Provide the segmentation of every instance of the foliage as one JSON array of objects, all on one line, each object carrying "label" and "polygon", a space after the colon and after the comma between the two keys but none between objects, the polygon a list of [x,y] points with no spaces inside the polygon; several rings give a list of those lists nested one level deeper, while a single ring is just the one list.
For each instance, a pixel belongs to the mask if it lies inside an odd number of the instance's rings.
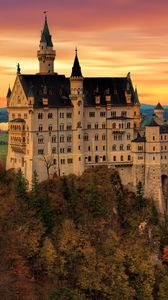
[{"label": "foliage", "polygon": [[[33,175],[31,191],[27,189],[27,184],[20,169],[17,174],[6,172],[0,187],[0,234],[1,244],[0,248],[1,262],[0,294],[2,299],[44,299],[103,300],[164,300],[168,298],[167,292],[168,276],[167,256],[168,234],[168,219],[166,215],[161,220],[152,202],[144,198],[142,184],[138,184],[136,195],[123,188],[118,173],[105,167],[87,169],[81,177],[72,175],[50,180],[50,184],[46,182],[39,184],[36,171]],[[145,224],[144,230],[140,232],[139,228],[140,224]]]}]

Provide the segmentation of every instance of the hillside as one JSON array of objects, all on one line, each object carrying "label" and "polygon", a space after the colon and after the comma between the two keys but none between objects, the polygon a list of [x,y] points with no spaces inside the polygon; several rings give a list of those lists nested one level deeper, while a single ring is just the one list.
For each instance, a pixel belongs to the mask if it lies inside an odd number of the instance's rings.
[{"label": "hillside", "polygon": [[4,123],[8,122],[8,114],[6,108],[0,108],[0,123]]},{"label": "hillside", "polygon": [[[26,189],[26,184],[20,171],[16,175],[10,171],[6,172],[1,169],[0,174],[0,253],[1,257],[0,272],[0,291],[1,299],[12,300],[18,299],[31,300],[47,299],[102,300],[115,300],[119,299],[128,300],[159,300],[168,299],[167,283],[168,279],[168,270],[166,254],[166,246],[168,242],[168,229],[166,220],[160,222],[156,211],[151,201],[144,199],[141,185],[138,186],[136,195],[123,189],[118,174],[102,166],[102,168],[88,169],[81,177],[71,176],[59,178],[38,185],[36,174],[33,181],[33,191],[28,193]],[[164,261],[160,260],[164,249]]]}]

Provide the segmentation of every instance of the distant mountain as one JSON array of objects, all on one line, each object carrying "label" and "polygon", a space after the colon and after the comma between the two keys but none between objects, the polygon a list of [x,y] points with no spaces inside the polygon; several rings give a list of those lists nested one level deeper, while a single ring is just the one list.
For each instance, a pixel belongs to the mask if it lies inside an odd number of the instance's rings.
[{"label": "distant mountain", "polygon": [[8,113],[6,108],[0,108],[0,123],[4,123],[8,122]]},{"label": "distant mountain", "polygon": [[[154,109],[156,105],[142,104],[141,103],[140,110],[141,114],[144,115],[152,115],[154,113]],[[166,110],[165,111],[164,115],[165,119],[168,119],[168,106],[164,106],[162,107]]]}]

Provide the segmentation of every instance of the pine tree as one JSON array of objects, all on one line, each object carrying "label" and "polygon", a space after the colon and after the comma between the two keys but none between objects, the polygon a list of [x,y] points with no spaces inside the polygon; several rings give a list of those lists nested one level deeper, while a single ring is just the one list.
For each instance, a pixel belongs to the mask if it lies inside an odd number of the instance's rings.
[{"label": "pine tree", "polygon": [[15,192],[16,198],[25,202],[29,201],[28,200],[28,195],[27,191],[28,187],[27,181],[26,181],[22,172],[20,168],[16,174],[15,187]]}]

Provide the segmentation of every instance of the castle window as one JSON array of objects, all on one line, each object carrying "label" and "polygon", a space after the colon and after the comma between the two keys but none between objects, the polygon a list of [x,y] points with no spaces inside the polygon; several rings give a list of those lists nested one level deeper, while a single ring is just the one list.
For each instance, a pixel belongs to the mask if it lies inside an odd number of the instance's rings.
[{"label": "castle window", "polygon": [[89,122],[87,125],[87,129],[91,129],[91,124]]},{"label": "castle window", "polygon": [[126,117],[127,115],[127,111],[122,111],[121,114],[121,116]]},{"label": "castle window", "polygon": [[44,139],[42,135],[38,137],[38,144],[43,144],[44,143]]},{"label": "castle window", "polygon": [[95,157],[95,162],[97,163],[99,159],[99,156],[97,154]]},{"label": "castle window", "polygon": [[124,149],[124,147],[122,143],[120,146],[120,151],[123,151]]},{"label": "castle window", "polygon": [[112,123],[112,128],[115,129],[116,129],[116,123]]},{"label": "castle window", "polygon": [[71,142],[72,140],[72,139],[71,135],[68,135],[67,138],[67,142]]},{"label": "castle window", "polygon": [[127,150],[131,150],[131,145],[129,143],[127,146]]},{"label": "castle window", "polygon": [[103,155],[103,161],[106,161],[106,157],[107,156]]},{"label": "castle window", "polygon": [[165,158],[166,160],[166,155]]},{"label": "castle window", "polygon": [[79,140],[81,137],[79,133],[78,138]]},{"label": "castle window", "polygon": [[67,118],[71,118],[72,117],[72,113],[70,112],[66,114]]},{"label": "castle window", "polygon": [[155,140],[155,136],[153,136],[153,140]]},{"label": "castle window", "polygon": [[44,154],[44,150],[42,149],[38,149],[38,155],[43,155]]},{"label": "castle window", "polygon": [[95,112],[89,112],[89,117],[95,117]]},{"label": "castle window", "polygon": [[130,129],[130,122],[127,123],[127,128]]},{"label": "castle window", "polygon": [[78,160],[81,161],[81,157],[80,156]]},{"label": "castle window", "polygon": [[134,111],[134,116],[136,116],[136,111]]},{"label": "castle window", "polygon": [[56,152],[56,147],[53,147],[52,149],[52,153],[55,154]]},{"label": "castle window", "polygon": [[153,151],[155,151],[155,147],[153,147]]},{"label": "castle window", "polygon": [[62,112],[60,112],[60,118],[64,118],[64,113]]},{"label": "castle window", "polygon": [[90,151],[90,146],[88,146],[88,151]]},{"label": "castle window", "polygon": [[27,114],[24,114],[24,119],[27,119]]},{"label": "castle window", "polygon": [[98,123],[95,123],[95,129],[98,129]]},{"label": "castle window", "polygon": [[60,148],[60,153],[64,153],[65,151],[65,149],[64,148]]},{"label": "castle window", "polygon": [[105,111],[101,112],[103,111],[100,112],[100,117],[105,117],[106,116],[106,112]]},{"label": "castle window", "polygon": [[65,159],[61,159],[60,163],[61,161],[61,164],[65,164]]},{"label": "castle window", "polygon": [[74,163],[73,162],[73,160],[74,159],[71,158],[67,159],[67,163],[70,164]]},{"label": "castle window", "polygon": [[161,134],[161,136],[161,141],[163,138]]},{"label": "castle window", "polygon": [[102,129],[105,129],[106,126],[105,123],[102,123]]},{"label": "castle window", "polygon": [[166,134],[164,138],[166,141]]},{"label": "castle window", "polygon": [[116,161],[116,156],[113,156],[113,161]]},{"label": "castle window", "polygon": [[161,157],[161,161],[163,159],[162,155]]},{"label": "castle window", "polygon": [[38,113],[38,119],[43,119],[43,114],[42,113]]},{"label": "castle window", "polygon": [[127,140],[130,140],[131,136],[130,134],[127,134]]},{"label": "castle window", "polygon": [[56,136],[52,136],[52,143],[56,143]]},{"label": "castle window", "polygon": [[102,136],[102,140],[106,140],[106,135],[104,133]]},{"label": "castle window", "polygon": [[64,129],[64,124],[62,122],[60,125],[60,131],[63,131]]},{"label": "castle window", "polygon": [[43,130],[43,128],[41,124],[39,127],[39,132],[42,132]]},{"label": "castle window", "polygon": [[91,162],[91,156],[88,156],[88,162]]},{"label": "castle window", "polygon": [[77,128],[82,128],[81,122],[78,122],[77,124]]},{"label": "castle window", "polygon": [[98,141],[99,137],[98,138],[98,134],[95,135],[95,140]]},{"label": "castle window", "polygon": [[128,156],[128,161],[132,160],[131,159],[131,156],[129,154]]},{"label": "castle window", "polygon": [[68,147],[67,150],[68,153],[71,153],[72,151],[71,147]]},{"label": "castle window", "polygon": [[95,150],[98,151],[98,146],[95,146]]},{"label": "castle window", "polygon": [[153,160],[155,160],[155,157],[153,157]]},{"label": "castle window", "polygon": [[167,146],[165,146],[165,150],[167,150]]},{"label": "castle window", "polygon": [[56,165],[56,159],[53,159],[53,165]]},{"label": "castle window", "polygon": [[143,151],[143,146],[138,146],[138,151]]},{"label": "castle window", "polygon": [[116,111],[112,111],[111,114],[112,117],[116,117]]},{"label": "castle window", "polygon": [[60,142],[64,142],[64,136],[62,134],[60,137]]},{"label": "castle window", "polygon": [[49,125],[48,130],[50,133],[52,130],[52,125]]},{"label": "castle window", "polygon": [[120,159],[121,159],[122,162],[123,160],[123,154]]},{"label": "castle window", "polygon": [[48,119],[52,119],[53,116],[52,113],[48,113]]},{"label": "castle window", "polygon": [[105,145],[103,145],[103,151],[105,151]]},{"label": "castle window", "polygon": [[67,125],[67,130],[72,130],[72,125],[70,124]]},{"label": "castle window", "polygon": [[163,150],[163,146],[161,146],[161,150]]},{"label": "castle window", "polygon": [[79,151],[81,149],[79,145],[78,148]]},{"label": "castle window", "polygon": [[88,134],[86,132],[84,135],[84,141],[88,141]]}]

